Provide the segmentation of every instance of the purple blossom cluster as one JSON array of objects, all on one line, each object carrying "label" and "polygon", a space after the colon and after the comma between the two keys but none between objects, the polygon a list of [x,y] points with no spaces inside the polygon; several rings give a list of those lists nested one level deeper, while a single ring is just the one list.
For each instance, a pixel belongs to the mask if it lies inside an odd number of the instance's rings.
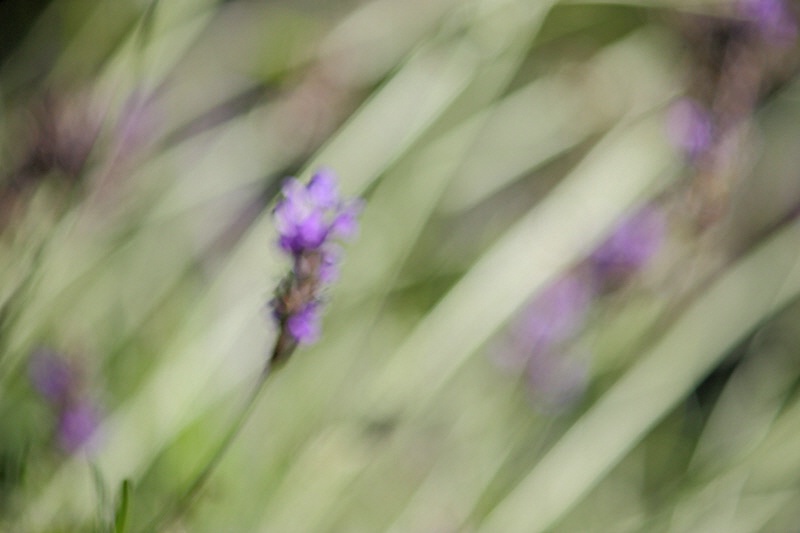
[{"label": "purple blossom cluster", "polygon": [[578,398],[584,389],[588,378],[587,358],[576,355],[574,341],[584,326],[595,298],[601,293],[618,288],[620,284],[647,266],[654,258],[662,246],[666,236],[666,221],[662,210],[652,206],[645,206],[622,220],[605,240],[572,272],[557,279],[535,296],[513,321],[505,335],[496,341],[491,348],[492,358],[501,366],[511,370],[523,372],[532,391],[542,404],[554,408],[562,408]]},{"label": "purple blossom cluster", "polygon": [[85,396],[76,366],[51,349],[41,348],[32,353],[29,365],[29,375],[32,385],[51,407],[57,416],[57,439],[60,447],[67,453],[74,453],[84,448],[96,432],[99,425],[99,412],[92,401]]},{"label": "purple blossom cluster", "polygon": [[568,276],[557,280],[538,295],[519,318],[514,327],[514,336],[529,346],[547,349],[569,340],[580,328],[584,321],[593,296],[592,285],[580,276]]},{"label": "purple blossom cluster", "polygon": [[307,185],[294,178],[287,179],[282,188],[282,197],[274,209],[274,219],[279,235],[278,244],[283,251],[291,256],[293,264],[292,270],[279,286],[271,303],[274,318],[280,328],[280,334],[272,359],[286,358],[297,344],[309,344],[317,341],[321,332],[322,289],[338,278],[338,269],[342,254],[341,249],[336,242],[353,238],[358,232],[358,217],[364,205],[360,199],[346,201],[341,198],[338,188],[337,177],[331,170],[323,169],[315,173]]},{"label": "purple blossom cluster", "polygon": [[778,45],[789,45],[795,41],[798,33],[797,21],[788,4],[783,0],[741,0],[738,5],[739,14],[746,20],[753,24],[760,35],[768,42]]},{"label": "purple blossom cluster", "polygon": [[549,410],[560,410],[579,397],[585,386],[587,371],[586,360],[575,356],[569,344],[582,328],[588,315],[594,293],[590,279],[574,273],[558,279],[534,297],[512,322],[507,333],[492,345],[492,356],[496,363],[510,370],[523,373],[538,406],[545,407]]},{"label": "purple blossom cluster", "polygon": [[[666,124],[669,141],[691,161],[701,167],[704,174],[717,173],[719,167],[725,167],[737,142],[737,125],[751,114],[758,102],[759,95],[780,77],[782,65],[792,57],[786,54],[797,41],[798,20],[791,2],[786,0],[738,0],[732,4],[729,16],[712,18],[698,17],[690,27],[701,30],[689,41],[695,63],[690,84],[693,98],[685,97],[675,102],[668,111]],[[721,48],[712,54],[707,52],[717,47]]]}]

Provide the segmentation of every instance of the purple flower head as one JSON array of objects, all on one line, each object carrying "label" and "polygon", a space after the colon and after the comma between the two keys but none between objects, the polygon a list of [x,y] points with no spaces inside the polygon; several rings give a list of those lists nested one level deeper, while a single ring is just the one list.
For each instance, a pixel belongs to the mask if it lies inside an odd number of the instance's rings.
[{"label": "purple flower head", "polygon": [[797,37],[797,21],[787,3],[783,0],[741,0],[738,5],[739,14],[753,24],[761,35],[769,42],[780,45],[791,45]]},{"label": "purple flower head", "polygon": [[561,346],[572,339],[584,324],[593,296],[592,286],[582,277],[571,275],[557,280],[538,294],[523,309],[512,323],[507,334],[497,339],[490,347],[490,357],[502,368],[519,371],[526,367],[531,359],[543,353],[558,352]]},{"label": "purple flower head", "polygon": [[271,303],[273,317],[281,331],[271,360],[286,359],[297,344],[310,344],[317,341],[321,333],[322,289],[337,279],[342,250],[335,241],[353,238],[358,232],[358,217],[364,204],[359,200],[343,200],[339,193],[336,175],[332,170],[323,169],[315,173],[307,185],[291,177],[283,185],[281,198],[274,210],[275,223],[279,234],[279,246],[293,258],[293,270],[279,286]]},{"label": "purple flower head", "polygon": [[555,281],[537,295],[520,313],[512,325],[508,334],[499,339],[490,348],[490,355],[501,368],[521,373],[525,376],[530,392],[538,407],[555,412],[565,409],[581,396],[588,380],[588,368],[584,358],[576,358],[571,343],[584,325],[594,294],[592,284],[584,277],[574,274],[565,276]]},{"label": "purple flower head", "polygon": [[329,169],[321,169],[312,177],[307,187],[308,193],[314,204],[323,208],[335,208],[339,202],[339,193],[336,175]]},{"label": "purple flower head", "polygon": [[329,284],[334,282],[338,279],[339,271],[339,266],[343,253],[342,248],[334,244],[329,243],[322,248],[321,263],[319,269],[319,278],[322,283]]},{"label": "purple flower head", "polygon": [[325,243],[329,237],[343,239],[353,236],[357,228],[358,204],[346,204],[340,199],[335,175],[331,170],[324,169],[317,172],[305,187],[297,179],[291,178],[285,182],[282,189],[283,197],[275,207],[274,216],[279,235],[279,244],[286,251],[296,256],[306,251],[317,249]]},{"label": "purple flower head", "polygon": [[331,225],[331,233],[334,237],[345,240],[354,238],[358,232],[358,219],[363,209],[363,202],[359,199],[357,199],[345,204],[343,204],[333,221]]},{"label": "purple flower head", "polygon": [[319,339],[321,328],[320,305],[316,302],[311,302],[302,309],[288,317],[287,322],[288,329],[292,336],[301,344],[311,344],[315,342]]},{"label": "purple flower head", "polygon": [[601,282],[617,276],[630,274],[644,267],[655,255],[662,245],[666,231],[666,222],[663,214],[660,210],[650,207],[645,207],[633,215],[623,220],[613,231],[610,237],[597,248],[590,256],[590,264]]},{"label": "purple flower head", "polygon": [[72,394],[76,385],[76,378],[74,370],[70,363],[54,351],[46,348],[40,348],[32,354],[29,364],[29,377],[35,389],[50,403],[56,405],[66,402]]},{"label": "purple flower head", "polygon": [[59,445],[66,453],[74,453],[82,449],[89,441],[99,426],[99,415],[95,408],[90,402],[83,400],[67,406],[60,412],[57,431]]},{"label": "purple flower head", "polygon": [[55,351],[45,348],[40,348],[32,354],[29,366],[29,374],[34,387],[44,398],[57,416],[57,424],[56,433],[59,446],[67,453],[74,453],[83,448],[95,431],[99,423],[99,414],[92,402],[88,400],[74,365]]},{"label": "purple flower head", "polygon": [[696,102],[688,98],[683,98],[672,105],[667,115],[667,133],[672,144],[690,159],[695,159],[707,152],[711,146],[713,138],[713,123],[711,115],[708,111]]}]

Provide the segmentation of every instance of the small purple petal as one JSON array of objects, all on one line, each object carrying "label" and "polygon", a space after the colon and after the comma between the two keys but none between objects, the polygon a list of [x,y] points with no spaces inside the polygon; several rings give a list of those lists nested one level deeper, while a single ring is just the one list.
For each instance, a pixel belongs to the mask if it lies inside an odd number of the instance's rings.
[{"label": "small purple petal", "polygon": [[298,179],[292,177],[285,180],[282,185],[281,191],[285,199],[296,204],[301,203],[305,203],[307,196],[306,189]]},{"label": "small purple petal", "polygon": [[313,212],[300,224],[297,226],[297,230],[299,241],[304,249],[315,249],[322,245],[328,235],[329,227],[324,220],[322,212]]},{"label": "small purple petal", "polygon": [[677,148],[682,151],[691,159],[695,159],[703,154],[710,148],[713,138],[713,123],[710,113],[692,99],[684,98],[673,104],[669,111],[667,119],[667,132],[671,143]]},{"label": "small purple petal", "polygon": [[522,313],[515,324],[513,331],[518,343],[526,346],[531,352],[545,350],[570,338],[582,325],[593,295],[591,287],[584,279],[574,276],[567,276],[556,281],[537,296],[535,300]]},{"label": "small purple petal", "polygon": [[75,385],[75,379],[74,370],[68,362],[52,350],[43,348],[36,351],[32,356],[29,367],[29,375],[34,388],[46,399],[50,402],[56,404],[66,401]]},{"label": "small purple petal", "polygon": [[320,319],[320,311],[318,303],[311,303],[297,313],[290,316],[287,322],[287,326],[290,334],[301,344],[311,344],[315,342],[319,339],[321,330]]},{"label": "small purple petal", "polygon": [[[305,219],[316,209],[311,200],[308,193],[305,188],[298,180],[291,178],[284,183],[282,188],[283,198],[277,205],[274,212],[277,223],[285,228],[291,227],[301,223]],[[284,230],[280,226],[279,231]]]},{"label": "small purple petal", "polygon": [[356,234],[358,227],[357,218],[362,208],[362,203],[358,200],[343,205],[339,198],[335,174],[329,170],[319,170],[306,188],[297,180],[293,178],[286,180],[282,187],[283,198],[278,202],[273,212],[275,223],[279,236],[278,242],[282,249],[296,256],[307,250],[315,250],[322,246],[329,237],[348,238]]},{"label": "small purple petal", "polygon": [[363,208],[363,201],[355,200],[342,207],[336,216],[331,226],[331,234],[342,239],[350,239],[356,236],[358,232],[358,218]]},{"label": "small purple petal", "polygon": [[327,244],[322,251],[322,259],[319,272],[319,277],[322,282],[328,284],[335,282],[338,278],[339,272],[339,265],[342,255],[341,249],[335,245]]},{"label": "small purple petal", "polygon": [[84,447],[95,432],[99,424],[99,417],[97,411],[91,403],[83,401],[73,405],[69,406],[60,414],[58,426],[58,437],[59,443],[63,450],[69,453],[73,453]]},{"label": "small purple petal", "polygon": [[643,267],[650,261],[662,245],[666,230],[666,222],[661,211],[653,208],[645,208],[623,221],[618,225],[609,238],[592,253],[590,260],[597,271],[602,275],[611,271],[634,271]]},{"label": "small purple petal", "polygon": [[339,201],[337,178],[334,172],[328,169],[321,169],[314,174],[309,183],[307,189],[308,196],[310,200],[315,206],[325,209],[335,207]]},{"label": "small purple petal", "polygon": [[302,246],[297,236],[281,235],[278,242],[280,247],[287,252],[294,254],[296,254],[302,251]]},{"label": "small purple petal", "polygon": [[742,0],[738,6],[741,15],[753,23],[764,38],[775,44],[789,45],[797,38],[797,22],[787,4],[782,0]]}]

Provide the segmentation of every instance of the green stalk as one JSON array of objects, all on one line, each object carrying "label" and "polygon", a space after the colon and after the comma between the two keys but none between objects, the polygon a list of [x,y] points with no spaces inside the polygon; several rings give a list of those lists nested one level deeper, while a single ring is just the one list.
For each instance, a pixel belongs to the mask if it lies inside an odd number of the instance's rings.
[{"label": "green stalk", "polygon": [[250,393],[237,417],[217,447],[214,453],[204,467],[196,476],[180,497],[173,503],[165,508],[160,515],[149,524],[142,532],[152,532],[164,530],[187,512],[195,502],[204,486],[216,470],[229,449],[248,421],[255,407],[258,398],[273,370],[280,369],[283,365],[275,365],[268,363]]}]

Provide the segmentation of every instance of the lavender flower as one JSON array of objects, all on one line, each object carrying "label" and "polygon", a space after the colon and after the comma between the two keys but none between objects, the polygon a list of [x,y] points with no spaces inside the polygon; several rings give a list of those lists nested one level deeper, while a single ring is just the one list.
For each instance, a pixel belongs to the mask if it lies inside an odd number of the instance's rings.
[{"label": "lavender flower", "polygon": [[46,348],[39,348],[32,354],[29,366],[29,377],[35,389],[49,402],[54,405],[68,401],[71,392],[75,387],[75,379],[74,370],[71,365],[54,351]]},{"label": "lavender flower", "polygon": [[329,170],[321,170],[314,175],[308,185],[304,187],[297,179],[288,179],[282,189],[284,197],[277,205],[274,212],[276,225],[280,234],[279,243],[282,248],[296,257],[310,251],[320,249],[329,238],[352,238],[357,230],[357,220],[361,207],[360,202],[343,203],[339,197],[335,174]]},{"label": "lavender flower", "polygon": [[317,341],[320,335],[321,329],[320,305],[315,300],[287,318],[287,328],[290,334],[301,343],[313,343]]},{"label": "lavender flower", "polygon": [[592,297],[592,291],[590,287],[583,279],[576,276],[570,276],[559,279],[544,290],[537,297],[523,312],[514,325],[514,335],[531,346],[544,347],[549,347],[569,339],[582,325]]},{"label": "lavender flower", "polygon": [[707,152],[711,146],[713,139],[713,121],[710,113],[698,103],[688,98],[683,98],[671,106],[667,118],[667,133],[672,144],[690,159],[696,159]]},{"label": "lavender flower", "polygon": [[796,20],[785,0],[742,0],[738,6],[741,16],[752,23],[760,34],[768,41],[774,44],[789,45],[796,39],[798,29]]},{"label": "lavender flower", "polygon": [[513,322],[508,333],[493,349],[495,361],[504,367],[520,370],[529,364],[532,359],[542,354],[552,354],[575,335],[583,325],[593,296],[592,286],[581,277],[575,276],[567,276],[556,281],[541,292],[524,308]]},{"label": "lavender flower", "polygon": [[588,380],[588,369],[584,358],[577,358],[570,344],[584,325],[594,294],[592,286],[585,277],[574,274],[560,278],[537,295],[520,313],[511,326],[507,334],[497,341],[492,348],[493,359],[503,367],[524,374],[532,397],[538,406],[548,411],[557,411],[568,406],[580,397]]},{"label": "lavender flower", "polygon": [[604,242],[591,254],[589,261],[597,280],[602,283],[616,282],[618,278],[626,276],[644,267],[655,255],[661,246],[666,232],[666,222],[662,212],[652,207],[646,207],[619,223],[608,239]]},{"label": "lavender flower", "polygon": [[339,194],[336,175],[330,170],[323,169],[316,172],[307,185],[294,178],[287,179],[282,188],[282,198],[274,209],[274,220],[279,233],[278,243],[281,249],[292,257],[293,265],[292,271],[280,285],[271,304],[274,317],[281,331],[273,354],[273,360],[287,358],[298,344],[310,344],[316,342],[320,336],[322,303],[320,296],[322,289],[338,277],[338,266],[342,256],[341,249],[334,241],[351,239],[357,234],[358,226],[357,220],[362,208],[361,200],[343,201]]},{"label": "lavender flower", "polygon": [[66,405],[59,414],[58,421],[58,443],[66,453],[75,453],[84,447],[95,433],[99,424],[99,415],[93,404],[86,400],[81,400],[73,404]]},{"label": "lavender flower", "polygon": [[33,386],[43,397],[57,416],[56,434],[59,445],[67,453],[74,453],[82,449],[94,434],[99,424],[99,413],[95,406],[85,395],[76,367],[55,351],[45,348],[40,348],[33,353],[29,365],[29,376]]}]

